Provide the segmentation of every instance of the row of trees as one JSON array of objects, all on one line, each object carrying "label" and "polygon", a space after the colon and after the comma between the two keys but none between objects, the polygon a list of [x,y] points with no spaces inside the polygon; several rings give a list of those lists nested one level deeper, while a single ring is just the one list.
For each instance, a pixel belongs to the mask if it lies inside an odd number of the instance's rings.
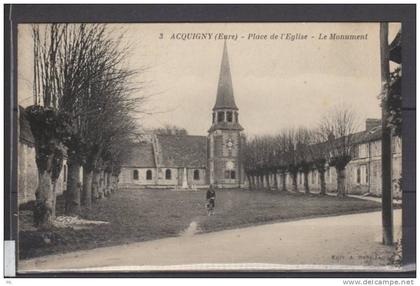
[{"label": "row of trees", "polygon": [[[65,212],[70,215],[79,214],[83,206],[89,209],[93,201],[115,188],[117,177],[120,171],[120,162],[132,135],[135,131],[135,123],[131,115],[135,108],[143,101],[145,97],[133,96],[137,88],[132,79],[137,72],[126,67],[127,48],[121,46],[121,36],[117,39],[105,24],[49,24],[32,26],[34,63],[33,68],[33,92],[34,104],[26,108],[25,113],[29,122],[35,141],[36,162],[38,170],[38,186],[36,190],[36,201],[34,211],[34,222],[37,227],[48,227],[55,215],[56,185],[63,167],[63,160],[67,158],[68,173],[65,200]],[[83,181],[79,176],[83,166]]]},{"label": "row of trees", "polygon": [[[293,191],[298,191],[297,177],[299,173],[303,173],[305,193],[310,193],[308,175],[313,169],[319,173],[321,194],[325,194],[326,190],[325,175],[328,166],[335,167],[337,174],[337,196],[344,197],[346,193],[345,184],[345,168],[352,158],[353,146],[353,135],[355,131],[356,123],[355,113],[349,108],[341,106],[331,111],[323,119],[316,130],[312,130],[305,128],[290,129],[284,130],[275,135],[259,136],[249,139],[244,147],[243,156],[244,167],[250,188],[264,187],[264,180],[269,183],[271,177],[274,181],[273,185],[277,188],[280,184],[282,191],[287,191],[286,180],[287,173],[292,179]],[[278,182],[278,174],[282,182]]]}]

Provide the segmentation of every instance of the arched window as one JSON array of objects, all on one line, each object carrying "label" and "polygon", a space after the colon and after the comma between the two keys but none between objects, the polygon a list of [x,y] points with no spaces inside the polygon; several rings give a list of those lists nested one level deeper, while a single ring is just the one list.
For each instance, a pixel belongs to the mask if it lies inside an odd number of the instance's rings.
[{"label": "arched window", "polygon": [[146,180],[152,180],[152,171],[151,170],[147,170],[146,173]]},{"label": "arched window", "polygon": [[199,170],[194,170],[194,175],[193,173],[194,180],[200,180],[200,175]]},{"label": "arched window", "polygon": [[133,180],[138,180],[139,178],[139,174],[138,170],[134,170],[133,173]]},{"label": "arched window", "polygon": [[171,180],[171,170],[169,169],[168,168],[165,172],[165,179],[170,180]]},{"label": "arched window", "polygon": [[217,122],[222,122],[224,121],[224,117],[225,113],[224,111],[219,111],[217,115]]},{"label": "arched window", "polygon": [[226,114],[228,123],[229,122],[232,122],[233,118],[232,113],[232,111],[228,111]]}]

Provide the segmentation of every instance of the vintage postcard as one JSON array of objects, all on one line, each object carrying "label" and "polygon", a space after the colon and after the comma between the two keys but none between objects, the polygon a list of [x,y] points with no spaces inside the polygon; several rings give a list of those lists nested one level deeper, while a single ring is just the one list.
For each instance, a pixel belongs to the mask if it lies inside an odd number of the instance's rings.
[{"label": "vintage postcard", "polygon": [[402,190],[401,40],[403,36],[400,23],[359,22],[279,23],[167,23],[109,24],[67,23],[19,24],[17,45],[18,95],[18,273],[76,272],[229,271],[403,271],[402,258]]}]

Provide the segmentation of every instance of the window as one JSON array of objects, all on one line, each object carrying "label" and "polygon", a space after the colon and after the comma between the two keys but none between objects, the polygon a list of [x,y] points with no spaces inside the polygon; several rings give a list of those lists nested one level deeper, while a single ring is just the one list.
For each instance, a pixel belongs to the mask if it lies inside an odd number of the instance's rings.
[{"label": "window", "polygon": [[366,165],[365,168],[365,184],[369,184],[369,180],[368,171],[366,168]]},{"label": "window", "polygon": [[169,169],[168,168],[165,172],[165,179],[167,180],[171,180],[171,170]]},{"label": "window", "polygon": [[235,122],[238,122],[238,112],[235,112]]},{"label": "window", "polygon": [[147,170],[146,175],[146,180],[152,180],[152,171],[151,170]]},{"label": "window", "polygon": [[134,170],[133,173],[133,180],[138,180],[139,178],[139,174],[138,170]]},{"label": "window", "polygon": [[236,177],[236,172],[235,171],[231,171],[231,179],[235,179]]},{"label": "window", "polygon": [[67,167],[65,164],[63,167],[63,181],[66,182],[67,180]]},{"label": "window", "polygon": [[227,170],[225,172],[225,179],[229,179],[230,177],[230,172],[231,171]]},{"label": "window", "polygon": [[213,111],[212,116],[212,123],[215,123],[215,114]]},{"label": "window", "polygon": [[217,115],[217,121],[219,122],[223,122],[224,120],[224,112],[223,111],[219,111]]},{"label": "window", "polygon": [[200,175],[199,170],[194,170],[194,172],[193,176],[194,180],[200,180]]},{"label": "window", "polygon": [[356,183],[359,184],[361,183],[361,170],[359,166],[356,171]]},{"label": "window", "polygon": [[311,181],[312,184],[315,184],[315,174],[316,176],[315,172],[312,172]]},{"label": "window", "polygon": [[233,112],[229,111],[226,113],[227,119],[228,122],[232,122],[233,118],[232,113]]},{"label": "window", "polygon": [[359,147],[359,154],[358,158],[366,158],[368,155],[368,145],[366,144],[360,144]]}]

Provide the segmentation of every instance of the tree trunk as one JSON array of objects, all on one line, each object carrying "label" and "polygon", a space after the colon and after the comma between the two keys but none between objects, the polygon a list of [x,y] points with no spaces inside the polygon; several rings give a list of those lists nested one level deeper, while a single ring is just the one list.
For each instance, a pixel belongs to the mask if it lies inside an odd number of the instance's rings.
[{"label": "tree trunk", "polygon": [[337,175],[337,197],[344,197],[346,196],[345,183],[346,174],[345,173],[345,168],[341,169],[337,169],[336,167]]},{"label": "tree trunk", "polygon": [[101,171],[100,176],[100,192],[102,195],[102,197],[105,197],[105,172],[103,171]]},{"label": "tree trunk", "polygon": [[271,190],[270,179],[270,175],[268,172],[265,177],[266,177],[266,186],[267,190]]},{"label": "tree trunk", "polygon": [[287,188],[286,179],[287,174],[286,173],[282,173],[281,175],[282,185],[282,191],[287,192]]},{"label": "tree trunk", "polygon": [[297,176],[297,173],[293,173],[292,175],[293,185],[293,190],[294,192],[298,192]]},{"label": "tree trunk", "polygon": [[306,172],[308,171],[304,172],[304,188],[305,194],[310,194],[309,184],[308,179],[308,172]]},{"label": "tree trunk", "polygon": [[325,171],[323,170],[318,170],[320,178],[320,195],[326,195],[326,186],[325,175]]},{"label": "tree trunk", "polygon": [[382,101],[382,134],[381,143],[382,187],[382,217],[383,243],[386,245],[393,245],[394,241],[393,236],[393,212],[392,175],[393,171],[392,166],[393,157],[392,152],[392,131],[389,123],[390,111],[389,101],[390,93],[389,95],[390,74],[389,51],[388,35],[389,29],[387,21],[380,24],[380,48],[381,70],[381,78],[383,98]]},{"label": "tree trunk", "polygon": [[83,168],[83,183],[82,196],[81,194],[82,200],[82,205],[89,209],[91,208],[92,200],[92,189],[93,171],[91,170],[87,170],[87,168]]},{"label": "tree trunk", "polygon": [[45,228],[50,226],[53,212],[53,204],[52,185],[51,174],[45,170],[41,172],[38,168],[38,186],[35,193],[36,197],[35,206],[33,212],[34,222],[35,226],[41,228]]},{"label": "tree trunk", "polygon": [[248,189],[251,190],[252,189],[251,176],[249,175],[247,175],[248,185]]},{"label": "tree trunk", "polygon": [[52,215],[51,213],[52,218],[55,218],[56,216],[56,194],[57,180],[53,180],[55,181],[52,181]]},{"label": "tree trunk", "polygon": [[67,189],[65,198],[66,200],[66,209],[65,211],[67,215],[76,215],[80,214],[80,191],[81,187],[80,180],[80,169],[81,165],[77,160],[69,159],[68,164],[68,172]]},{"label": "tree trunk", "polygon": [[276,191],[277,189],[277,192],[279,188],[278,187],[278,183],[277,172],[275,172],[273,173],[274,177],[274,185]]},{"label": "tree trunk", "polygon": [[93,171],[92,186],[92,195],[93,201],[95,201],[100,198],[99,195],[99,189],[100,173],[97,171]]},{"label": "tree trunk", "polygon": [[110,174],[109,172],[105,172],[104,174],[105,178],[104,177],[105,186],[105,190],[106,196],[108,196],[109,197],[111,193],[111,187],[110,178]]}]

